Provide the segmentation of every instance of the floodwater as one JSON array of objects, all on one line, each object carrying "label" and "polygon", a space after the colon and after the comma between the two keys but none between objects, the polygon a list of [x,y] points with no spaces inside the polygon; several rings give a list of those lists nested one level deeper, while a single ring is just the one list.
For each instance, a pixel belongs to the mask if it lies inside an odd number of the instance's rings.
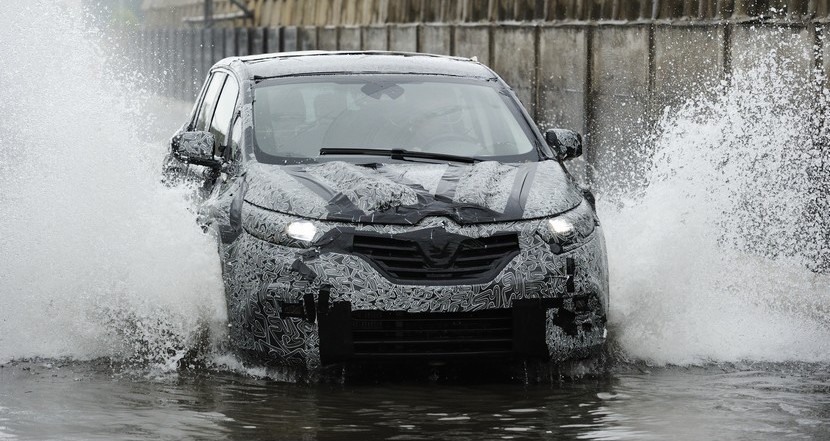
[{"label": "floodwater", "polygon": [[216,248],[197,226],[187,188],[167,188],[158,181],[166,139],[182,122],[190,104],[164,99],[153,93],[153,81],[121,59],[111,32],[92,25],[75,1],[12,1],[0,18],[0,250],[0,439],[467,439],[764,439],[830,439],[830,277],[819,266],[827,254],[825,235],[815,217],[828,177],[817,172],[827,158],[822,142],[828,131],[815,113],[826,102],[792,97],[821,96],[779,53],[797,54],[784,32],[767,42],[772,47],[736,64],[732,81],[665,113],[652,133],[643,135],[640,172],[602,188],[597,198],[608,241],[612,291],[608,361],[601,365],[568,369],[541,382],[526,381],[521,374],[467,377],[464,372],[350,379],[349,375],[310,382],[240,363],[219,344],[205,353],[205,366],[177,369],[188,349],[202,345],[204,335],[221,342],[226,320]]},{"label": "floodwater", "polygon": [[151,439],[398,440],[443,439],[461,440],[514,439],[689,440],[712,439],[735,440],[826,439],[830,434],[830,372],[826,365],[759,364],[755,365],[657,368],[624,366],[605,374],[527,386],[518,382],[399,381],[368,384],[291,384],[242,373],[206,370],[154,376],[120,372],[103,362],[14,362],[0,369],[0,439]]}]

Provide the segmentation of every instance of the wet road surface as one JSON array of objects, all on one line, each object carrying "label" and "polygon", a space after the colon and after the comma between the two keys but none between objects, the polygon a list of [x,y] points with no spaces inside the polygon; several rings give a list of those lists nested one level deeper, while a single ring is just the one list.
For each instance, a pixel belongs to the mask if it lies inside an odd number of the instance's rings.
[{"label": "wet road surface", "polygon": [[830,435],[830,367],[810,364],[757,364],[684,368],[651,368],[629,365],[616,367],[603,374],[532,385],[508,381],[461,383],[436,380],[378,382],[371,384],[293,384],[236,372],[208,370],[173,373],[130,371],[101,362],[13,362],[0,367],[0,439],[160,439],[393,440],[445,439],[456,440],[508,439],[753,439],[827,439]]}]

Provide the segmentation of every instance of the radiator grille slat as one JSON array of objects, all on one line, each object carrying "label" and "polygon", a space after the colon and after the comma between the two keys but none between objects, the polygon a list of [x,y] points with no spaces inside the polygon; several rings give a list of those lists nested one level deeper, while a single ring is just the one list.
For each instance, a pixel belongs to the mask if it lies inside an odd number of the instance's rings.
[{"label": "radiator grille slat", "polygon": [[443,249],[428,249],[433,244],[396,237],[358,233],[353,236],[352,252],[366,259],[380,272],[390,280],[406,283],[417,282],[458,283],[484,283],[492,279],[519,251],[518,233],[502,233],[487,237],[458,239],[457,246],[444,247]]}]

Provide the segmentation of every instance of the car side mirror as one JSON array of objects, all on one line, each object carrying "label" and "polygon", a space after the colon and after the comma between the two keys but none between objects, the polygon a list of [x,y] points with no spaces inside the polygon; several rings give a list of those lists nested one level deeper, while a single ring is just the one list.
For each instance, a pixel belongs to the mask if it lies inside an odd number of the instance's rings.
[{"label": "car side mirror", "polygon": [[576,158],[582,155],[582,138],[580,134],[574,131],[563,129],[550,129],[544,132],[546,142],[550,148],[554,150],[559,160],[567,160]]},{"label": "car side mirror", "polygon": [[171,142],[172,150],[175,157],[184,162],[219,169],[222,163],[221,159],[215,158],[213,154],[215,143],[215,137],[212,133],[204,131],[192,131],[181,133],[173,138]]}]

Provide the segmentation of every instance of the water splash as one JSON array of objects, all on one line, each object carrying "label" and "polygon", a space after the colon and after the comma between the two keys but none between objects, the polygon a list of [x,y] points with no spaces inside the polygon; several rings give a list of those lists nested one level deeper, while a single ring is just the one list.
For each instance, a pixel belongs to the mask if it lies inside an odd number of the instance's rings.
[{"label": "water splash", "polygon": [[606,225],[612,284],[611,318],[617,342],[627,357],[660,364],[751,361],[830,361],[830,273],[819,272],[828,256],[828,224],[820,219],[818,205],[825,197],[829,176],[821,170],[828,154],[818,116],[827,103],[826,93],[811,80],[810,51],[786,30],[754,36],[759,49],[735,58],[731,84],[724,84],[712,94],[690,100],[676,109],[667,109],[657,124],[646,180],[649,184],[635,193],[612,191],[601,200],[600,213]]},{"label": "water splash", "polygon": [[[0,271],[0,361],[30,357],[115,358],[172,368],[210,325],[224,322],[224,311],[215,245],[199,231],[184,199],[189,190],[163,188],[158,181],[163,145],[144,128],[165,124],[157,116],[171,112],[127,80],[133,73],[111,69],[101,32],[82,26],[83,11],[73,2],[11,0],[0,17],[0,39],[5,49],[0,61],[0,227],[3,261]],[[814,88],[795,59],[783,59],[779,54],[804,52],[785,36],[774,35],[761,50],[736,61],[732,84],[666,112],[655,130],[646,187],[635,194],[609,192],[599,201],[611,257],[613,334],[627,357],[658,363],[702,363],[712,361],[830,361],[830,276],[810,270],[828,254],[817,208],[826,192],[827,175],[822,162],[824,134],[815,113],[827,101],[826,92]],[[230,370],[238,369],[236,359],[219,356],[214,363]]]},{"label": "water splash", "polygon": [[205,327],[223,323],[225,311],[215,243],[200,231],[184,199],[189,189],[166,189],[159,181],[164,148],[158,132],[165,121],[153,120],[148,111],[170,115],[173,111],[124,79],[129,66],[114,70],[103,32],[84,25],[86,18],[78,2],[12,0],[0,18],[0,41],[5,49],[0,64],[0,219],[3,261],[0,273],[0,362],[28,357],[69,357],[77,359],[104,357],[171,367],[193,346]]}]

